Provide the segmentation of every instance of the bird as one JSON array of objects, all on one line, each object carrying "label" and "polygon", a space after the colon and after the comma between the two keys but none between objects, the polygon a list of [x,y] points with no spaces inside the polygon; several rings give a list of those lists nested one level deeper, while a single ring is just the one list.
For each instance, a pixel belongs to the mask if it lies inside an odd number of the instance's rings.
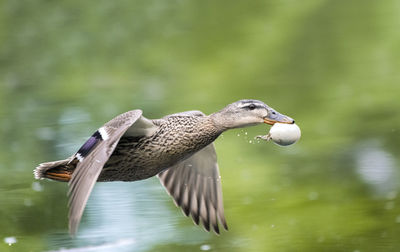
[{"label": "bird", "polygon": [[175,203],[186,216],[191,216],[195,224],[200,225],[207,231],[213,230],[216,235],[220,233],[219,225],[228,230],[227,223],[224,214],[221,183],[214,142],[223,132],[230,129],[247,127],[265,123],[271,125],[278,123],[294,124],[294,119],[278,112],[261,101],[250,99],[245,99],[237,101],[214,113],[207,115],[200,111],[195,110],[171,114],[158,119],[149,119],[143,116],[143,112],[139,109],[133,110],[120,114],[97,129],[91,137],[80,147],[78,151],[67,159],[39,164],[34,171],[34,178],[39,179],[48,179],[64,182],[68,182],[69,232],[71,236],[75,236],[88,199],[96,182],[127,181],[137,181],[157,176]]}]

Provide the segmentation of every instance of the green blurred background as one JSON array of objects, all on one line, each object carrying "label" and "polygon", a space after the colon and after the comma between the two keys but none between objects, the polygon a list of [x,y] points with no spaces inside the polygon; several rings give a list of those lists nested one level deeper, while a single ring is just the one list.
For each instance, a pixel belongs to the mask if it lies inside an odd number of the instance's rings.
[{"label": "green blurred background", "polygon": [[[159,0],[77,1],[3,0],[0,4],[0,251],[278,251],[400,251],[400,202],[398,193],[400,186],[400,115],[400,2],[395,0],[379,1],[372,0],[240,1],[163,1]],[[227,132],[216,141],[223,184],[225,210],[230,230],[219,236],[205,232],[180,213],[155,178],[133,183],[98,183],[90,199],[76,240],[70,238],[67,229],[66,184],[49,181],[34,181],[32,171],[38,163],[67,157],[76,151],[89,135],[105,122],[122,112],[137,108],[143,109],[145,116],[154,119],[170,113],[197,109],[209,114],[243,97],[262,100],[277,110],[294,118],[302,130],[302,139],[294,145],[286,148],[270,143],[253,141],[254,136],[267,133],[266,125]]]}]

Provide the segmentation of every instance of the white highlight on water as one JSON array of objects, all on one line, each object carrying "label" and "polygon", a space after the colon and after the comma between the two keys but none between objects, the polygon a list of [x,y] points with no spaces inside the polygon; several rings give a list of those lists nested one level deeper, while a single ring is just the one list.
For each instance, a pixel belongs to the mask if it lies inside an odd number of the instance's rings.
[{"label": "white highlight on water", "polygon": [[10,247],[13,243],[14,245],[17,241],[16,237],[5,237],[4,240],[4,242],[8,244]]},{"label": "white highlight on water", "polygon": [[359,148],[359,152],[355,154],[357,171],[363,180],[372,185],[376,192],[380,194],[390,200],[396,198],[397,194],[396,181],[397,172],[395,168],[395,163],[394,158],[389,152],[385,151],[379,143],[375,142],[367,142],[363,147]]},{"label": "white highlight on water", "polygon": [[211,249],[211,246],[207,244],[202,245],[200,246],[200,250],[205,251],[207,251]]}]

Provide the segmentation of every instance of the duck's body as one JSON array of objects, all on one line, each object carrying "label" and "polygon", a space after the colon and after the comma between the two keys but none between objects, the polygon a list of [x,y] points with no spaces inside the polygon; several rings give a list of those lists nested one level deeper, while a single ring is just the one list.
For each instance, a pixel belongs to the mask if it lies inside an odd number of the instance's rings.
[{"label": "duck's body", "polygon": [[278,113],[260,101],[252,100],[242,100],[227,106],[222,110],[208,116],[199,111],[191,111],[170,115],[160,119],[150,120],[142,116],[142,110],[133,110],[120,115],[113,119],[97,130],[79,150],[68,159],[40,164],[35,170],[35,178],[47,178],[60,181],[69,182],[70,231],[73,235],[77,230],[87,200],[96,181],[133,181],[145,179],[157,175],[177,205],[181,207],[186,215],[191,215],[196,224],[201,220],[206,230],[210,231],[210,224],[215,232],[219,234],[218,221],[227,229],[223,208],[221,184],[213,141],[223,132],[228,129],[249,126],[264,122],[270,124],[277,122],[294,123],[293,119]]},{"label": "duck's body", "polygon": [[151,136],[139,138],[135,137],[122,137],[110,158],[105,164],[99,177],[98,181],[133,181],[145,179],[155,176],[164,170],[189,157],[206,146],[212,143],[221,133],[213,124],[210,117],[199,115],[181,116],[183,115],[174,115],[166,118],[152,121],[159,127]]}]

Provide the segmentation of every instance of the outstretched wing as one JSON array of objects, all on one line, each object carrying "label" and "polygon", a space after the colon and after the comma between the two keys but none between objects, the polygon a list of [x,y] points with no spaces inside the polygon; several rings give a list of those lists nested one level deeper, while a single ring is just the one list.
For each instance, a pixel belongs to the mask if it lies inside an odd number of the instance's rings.
[{"label": "outstretched wing", "polygon": [[198,226],[201,219],[205,229],[210,232],[210,225],[217,234],[220,233],[218,223],[219,221],[227,231],[228,229],[224,215],[223,199],[222,195],[221,182],[214,145],[210,144],[187,159],[158,174],[159,179],[169,194],[173,197],[175,204],[181,208],[186,216],[191,216]]},{"label": "outstretched wing", "polygon": [[151,121],[143,117],[141,110],[132,110],[116,117],[97,130],[78,151],[74,156],[79,160],[70,180],[68,193],[69,197],[69,227],[71,235],[75,235],[87,201],[95,183],[99,176],[103,167],[113,152],[120,139],[124,135],[140,136],[151,135],[157,128]]}]

